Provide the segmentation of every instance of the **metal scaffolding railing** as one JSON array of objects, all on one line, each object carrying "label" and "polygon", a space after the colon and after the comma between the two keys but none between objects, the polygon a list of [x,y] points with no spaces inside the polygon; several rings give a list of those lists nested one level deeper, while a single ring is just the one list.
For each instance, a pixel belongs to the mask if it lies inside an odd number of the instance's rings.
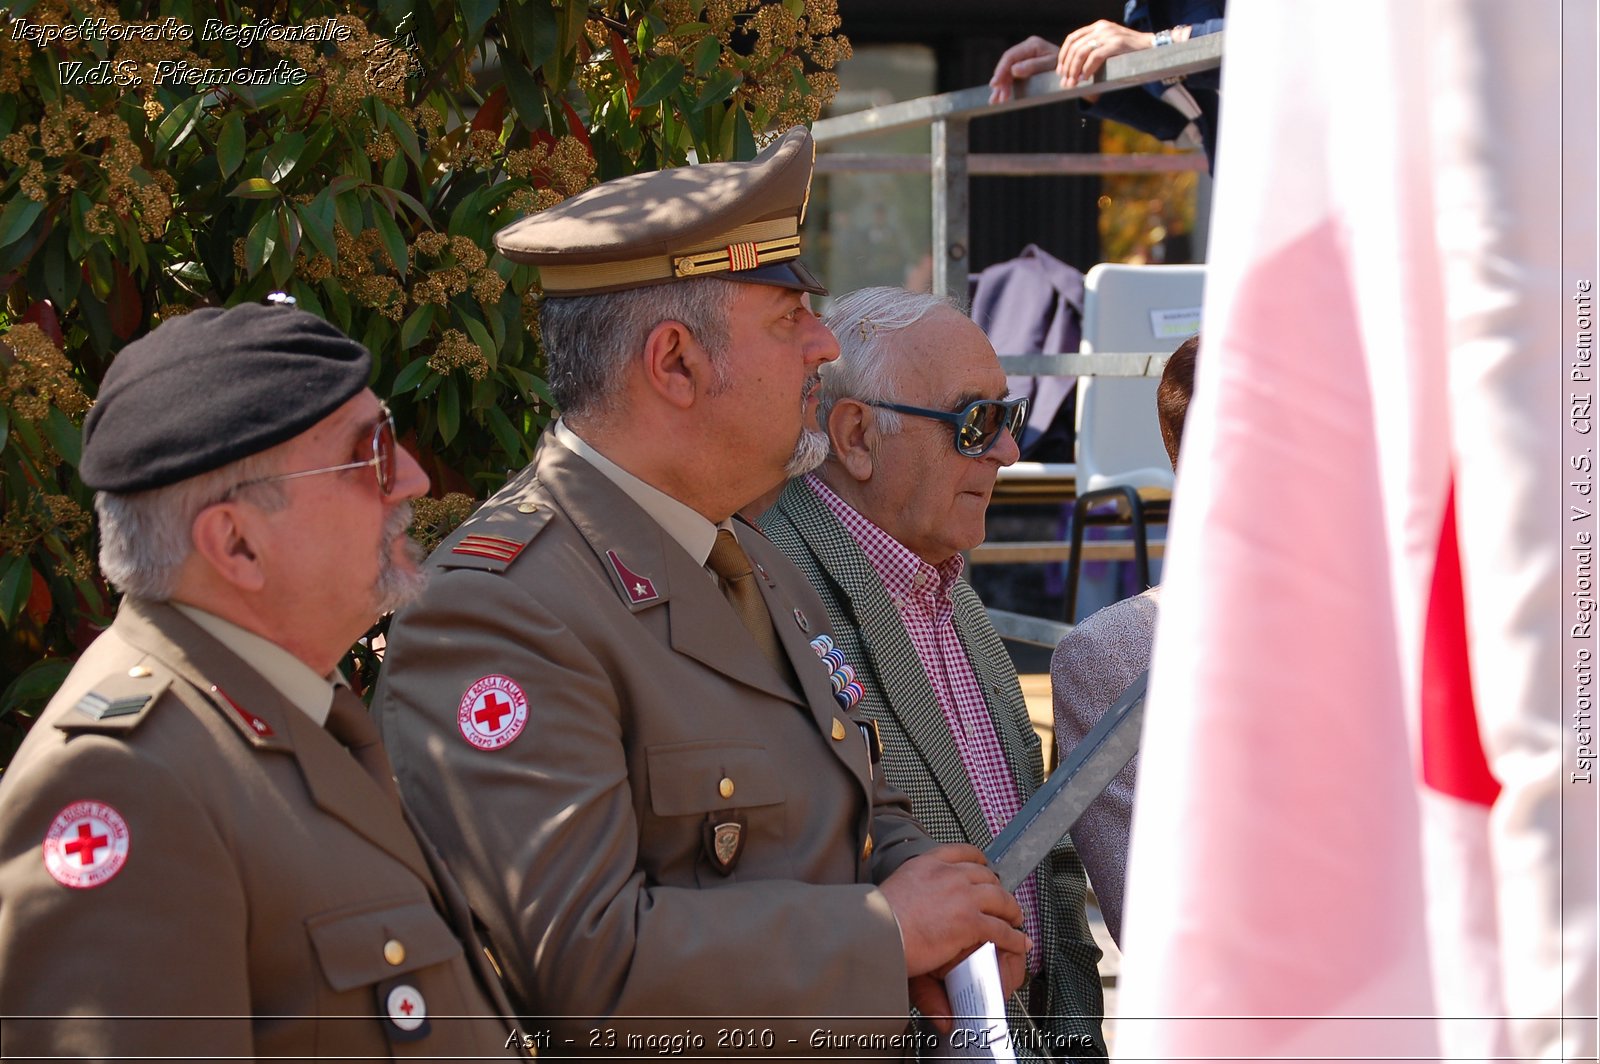
[{"label": "metal scaffolding railing", "polygon": [[[932,148],[929,157],[835,153],[819,158],[818,172],[876,171],[931,172],[934,290],[964,300],[969,276],[969,178],[975,174],[1084,174],[1206,169],[1202,154],[1120,156],[1051,154],[1009,155],[970,155],[968,132],[970,121],[1016,110],[1063,102],[1220,67],[1225,33],[1215,33],[1160,48],[1147,49],[1110,58],[1092,80],[1064,90],[1054,73],[1041,74],[1019,85],[1012,101],[990,105],[988,85],[877,107],[816,122],[812,133],[819,145],[833,145],[871,134],[932,126]],[[1133,375],[1124,370],[1112,375]]]},{"label": "metal scaffolding railing", "polygon": [[[965,301],[969,277],[969,179],[975,175],[1046,175],[1173,172],[1206,170],[1202,153],[1148,155],[1050,154],[972,155],[969,151],[969,122],[1020,109],[1055,104],[1221,67],[1225,34],[1219,33],[1110,58],[1089,82],[1063,90],[1055,73],[1041,74],[1017,86],[1013,100],[991,106],[988,85],[873,108],[816,122],[812,134],[819,145],[833,145],[874,134],[931,126],[931,150],[928,156],[836,153],[819,156],[818,173],[875,172],[930,173],[932,197],[933,290]],[[1158,377],[1170,352],[1114,352],[1110,353],[1000,355],[1007,374],[1023,376],[1077,376]],[[1061,501],[1075,493],[1075,466],[1020,463],[1003,472],[996,499]],[[1052,647],[1071,626],[991,608],[991,618],[1006,638]],[[1063,560],[1067,544],[1031,542],[985,545],[970,553],[972,562],[1007,563]],[[1095,556],[1122,557],[1131,543],[1088,544]],[[1151,551],[1158,556],[1165,544],[1154,541]]]}]

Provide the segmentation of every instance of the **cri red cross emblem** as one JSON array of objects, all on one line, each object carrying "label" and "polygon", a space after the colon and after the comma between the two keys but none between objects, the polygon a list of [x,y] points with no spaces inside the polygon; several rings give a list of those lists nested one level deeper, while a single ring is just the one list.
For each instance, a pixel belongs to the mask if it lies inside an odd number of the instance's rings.
[{"label": "cri red cross emblem", "polygon": [[96,835],[88,823],[80,823],[77,829],[77,836],[64,844],[63,849],[67,854],[77,857],[81,865],[86,866],[94,864],[96,851],[110,845],[109,836]]},{"label": "cri red cross emblem", "polygon": [[95,888],[115,877],[128,861],[130,835],[127,822],[116,809],[106,803],[93,800],[82,800],[68,805],[54,818],[46,832],[42,848],[43,863],[51,877],[64,886],[75,889]]},{"label": "cri red cross emblem", "polygon": [[475,712],[474,717],[475,722],[486,724],[490,731],[499,731],[502,719],[513,712],[512,704],[497,693],[491,692],[485,699],[482,707]]},{"label": "cri red cross emblem", "polygon": [[385,1009],[390,1020],[407,1041],[426,1036],[427,1005],[422,996],[412,985],[399,984],[386,991],[380,989]]},{"label": "cri red cross emblem", "polygon": [[464,693],[458,708],[458,727],[461,735],[469,744],[482,750],[498,750],[514,740],[523,732],[528,716],[528,700],[521,687],[509,677],[499,674],[490,674],[475,681]]}]

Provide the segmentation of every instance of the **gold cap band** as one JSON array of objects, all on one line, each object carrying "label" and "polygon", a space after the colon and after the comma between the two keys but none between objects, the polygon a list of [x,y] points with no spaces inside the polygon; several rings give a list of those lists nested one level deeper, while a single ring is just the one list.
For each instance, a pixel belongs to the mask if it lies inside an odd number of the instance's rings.
[{"label": "gold cap band", "polygon": [[748,269],[794,259],[801,254],[797,218],[791,216],[743,225],[717,237],[715,244],[692,252],[586,265],[545,264],[540,267],[540,283],[545,294],[558,296],[570,292],[589,292],[628,287],[706,274]]}]

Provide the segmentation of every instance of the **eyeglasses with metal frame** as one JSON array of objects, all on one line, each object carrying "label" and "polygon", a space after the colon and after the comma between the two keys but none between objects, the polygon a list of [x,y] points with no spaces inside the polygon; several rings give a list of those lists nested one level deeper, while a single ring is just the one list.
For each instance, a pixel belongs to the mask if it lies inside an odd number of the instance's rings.
[{"label": "eyeglasses with metal frame", "polygon": [[1002,430],[1009,430],[1014,438],[1020,441],[1022,429],[1026,422],[1029,402],[1027,396],[1006,400],[979,399],[968,403],[958,411],[943,411],[880,400],[863,400],[867,405],[895,411],[899,413],[941,421],[953,425],[955,450],[963,456],[975,458],[984,456],[999,439]]},{"label": "eyeglasses with metal frame", "polygon": [[223,496],[224,501],[242,489],[265,483],[284,481],[324,474],[369,467],[374,469],[380,493],[385,496],[389,495],[395,486],[395,474],[398,445],[392,414],[385,403],[380,402],[380,418],[373,427],[371,439],[372,458],[342,464],[295,472],[275,474],[252,479],[233,485]]}]

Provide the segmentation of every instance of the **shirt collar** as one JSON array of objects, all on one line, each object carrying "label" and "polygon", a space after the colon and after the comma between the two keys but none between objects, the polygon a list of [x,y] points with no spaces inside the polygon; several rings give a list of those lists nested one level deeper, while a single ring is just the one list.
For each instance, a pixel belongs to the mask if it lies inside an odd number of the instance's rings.
[{"label": "shirt collar", "polygon": [[691,507],[652,486],[612,461],[575,433],[561,418],[557,421],[552,430],[556,440],[592,465],[642,509],[701,566],[705,565],[714,546],[718,528],[732,528],[731,522],[714,525]]},{"label": "shirt collar", "polygon": [[925,595],[940,603],[949,603],[955,583],[964,571],[964,558],[958,553],[936,567],[928,563],[839,496],[814,472],[804,478],[808,486],[841,522],[859,545],[892,598],[899,601]]},{"label": "shirt collar", "polygon": [[346,683],[337,671],[330,677],[319,676],[307,665],[284,648],[223,618],[195,606],[173,601],[172,605],[261,675],[266,682],[319,726],[325,726],[330,709],[335,685]]}]

